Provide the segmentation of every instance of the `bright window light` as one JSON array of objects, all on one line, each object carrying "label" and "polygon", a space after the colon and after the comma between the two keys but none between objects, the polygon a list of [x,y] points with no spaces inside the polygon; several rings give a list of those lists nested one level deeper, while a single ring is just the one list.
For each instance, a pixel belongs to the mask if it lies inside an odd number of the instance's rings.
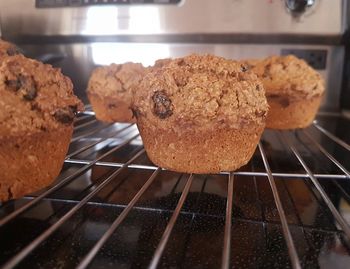
[{"label": "bright window light", "polygon": [[92,59],[96,65],[108,65],[112,63],[124,63],[129,61],[139,63],[141,63],[145,66],[153,65],[155,60],[164,58],[168,58],[170,55],[169,45],[165,44],[147,43],[91,43],[92,53]]}]

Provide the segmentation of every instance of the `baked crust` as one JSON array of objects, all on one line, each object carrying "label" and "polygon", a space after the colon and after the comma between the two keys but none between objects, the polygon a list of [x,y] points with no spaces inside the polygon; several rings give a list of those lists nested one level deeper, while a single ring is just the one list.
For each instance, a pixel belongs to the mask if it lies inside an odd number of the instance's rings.
[{"label": "baked crust", "polygon": [[89,80],[87,94],[92,107],[96,114],[96,117],[100,120],[108,122],[135,122],[130,107],[132,101],[134,88],[139,82],[146,70],[141,64],[128,62],[124,64],[112,64],[108,66],[99,67],[94,70]]},{"label": "baked crust", "polygon": [[272,56],[262,60],[253,60],[243,61],[247,68],[255,73],[263,83],[266,92],[266,96],[277,95],[288,97],[288,98],[293,100],[308,99],[319,96],[322,96],[325,90],[324,81],[319,73],[312,68],[303,60],[291,55],[286,56]]},{"label": "baked crust", "polygon": [[73,93],[73,87],[71,81],[58,70],[37,61],[26,58],[21,54],[8,57],[4,57],[0,64],[0,186],[0,201],[17,198],[23,195],[40,189],[51,183],[60,172],[72,135],[75,112],[83,109],[83,104]]},{"label": "baked crust", "polygon": [[320,106],[325,89],[324,81],[320,75],[303,60],[297,58],[294,56],[290,55],[288,56],[275,56],[269,57],[263,60],[253,60],[243,61],[246,67],[256,73],[263,83],[266,93],[266,97],[270,108],[267,116],[266,127],[274,129],[287,129],[304,128],[311,124]]},{"label": "baked crust", "polygon": [[73,86],[69,78],[62,75],[61,71],[49,65],[27,58],[22,55],[16,55],[14,56],[5,58],[0,65],[0,138],[32,134],[45,130],[54,130],[72,124],[76,112],[83,110],[83,105],[79,99],[73,94]]},{"label": "baked crust", "polygon": [[0,62],[3,58],[7,57],[12,56],[19,54],[20,54],[19,49],[13,44],[0,39]]},{"label": "baked crust", "polygon": [[306,100],[298,100],[289,102],[288,99],[282,100],[278,98],[268,98],[268,100],[270,107],[266,122],[266,128],[277,129],[291,129],[304,128],[310,125],[314,119],[317,112],[320,106],[322,100],[322,96],[317,96],[313,98]]},{"label": "baked crust", "polygon": [[88,98],[92,106],[95,113],[96,118],[102,121],[107,122],[128,122],[133,123],[137,121],[133,116],[132,112],[130,108],[130,104],[125,102],[121,101],[121,99],[116,96],[112,96],[108,98],[104,98],[92,93],[88,93]]},{"label": "baked crust", "polygon": [[247,163],[253,154],[265,125],[265,119],[268,107],[261,82],[257,79],[256,75],[246,70],[237,62],[214,56],[206,55],[192,55],[174,60],[162,67],[151,71],[144,77],[135,93],[133,111],[137,119],[137,123],[148,156],[155,164],[173,171],[191,173],[214,173],[234,170]]},{"label": "baked crust", "polygon": [[18,198],[26,194],[31,193],[47,186],[57,177],[61,169],[70,141],[73,130],[73,126],[63,126],[56,129],[52,129],[48,131],[41,131],[22,136],[4,137],[0,138],[0,201],[4,201]]},{"label": "baked crust", "polygon": [[145,118],[150,128],[167,130],[171,129],[176,132],[180,132],[192,129],[199,131],[211,130],[221,128],[228,128],[239,129],[249,124],[264,125],[268,107],[265,96],[263,85],[252,72],[246,70],[237,62],[210,55],[191,55],[186,57],[173,60],[165,66],[151,71],[145,75],[135,92],[133,106],[134,114],[139,118]]},{"label": "baked crust", "polygon": [[257,144],[264,129],[264,125],[250,128],[236,129],[227,128],[227,129],[212,130],[207,132],[199,132],[195,130],[179,133],[172,130],[160,130],[155,133],[141,117],[137,124],[148,156],[153,163],[159,166],[173,171],[185,173],[197,173],[201,174],[212,173],[217,173],[221,171],[233,171],[248,163],[255,151]]}]

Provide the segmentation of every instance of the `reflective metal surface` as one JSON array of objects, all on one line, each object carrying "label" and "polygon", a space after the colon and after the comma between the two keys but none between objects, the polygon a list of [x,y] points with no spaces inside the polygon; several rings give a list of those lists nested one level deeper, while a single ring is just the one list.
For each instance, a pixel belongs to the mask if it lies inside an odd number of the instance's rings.
[{"label": "reflective metal surface", "polygon": [[121,6],[113,5],[97,7],[77,7],[36,9],[34,0],[13,0],[9,1],[0,1],[0,18],[4,36],[23,35],[133,35],[162,34],[224,33],[273,34],[283,34],[338,35],[344,32],[343,0],[318,0],[317,6],[313,12],[299,19],[295,19],[285,8],[285,1],[251,0],[187,0],[179,5],[145,5]]}]

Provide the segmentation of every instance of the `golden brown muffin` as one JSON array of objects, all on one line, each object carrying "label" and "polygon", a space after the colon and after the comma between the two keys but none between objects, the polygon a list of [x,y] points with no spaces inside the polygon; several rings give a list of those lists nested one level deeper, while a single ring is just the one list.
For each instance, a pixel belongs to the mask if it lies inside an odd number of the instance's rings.
[{"label": "golden brown muffin", "polygon": [[107,122],[135,122],[130,107],[133,95],[133,88],[140,80],[146,71],[146,69],[139,63],[133,63],[129,62],[124,64],[112,64],[108,66],[99,67],[94,70],[89,80],[87,94],[93,109],[98,119]]},{"label": "golden brown muffin", "polygon": [[294,56],[291,55],[287,56],[272,56],[260,61],[256,60],[246,61],[247,67],[251,69],[262,80],[266,93],[267,100],[270,107],[266,122],[266,127],[276,129],[285,129],[304,128],[311,124],[320,106],[324,92],[324,82],[320,75],[303,60],[297,58]]},{"label": "golden brown muffin", "polygon": [[10,56],[13,56],[19,54],[19,49],[13,44],[0,39],[0,61],[4,59],[3,58]]},{"label": "golden brown muffin", "polygon": [[71,81],[58,70],[34,60],[26,58],[21,55],[4,58],[0,65],[0,187],[0,201],[16,198],[40,189],[50,184],[60,172],[70,141],[73,129],[73,120],[76,112],[82,109],[82,103],[74,96]]},{"label": "golden brown muffin", "polygon": [[171,62],[173,60],[170,58],[163,58],[165,59],[160,59],[156,60],[153,66],[151,67],[154,68],[163,68],[161,67],[165,66]]},{"label": "golden brown muffin", "polygon": [[242,69],[239,63],[219,57],[207,55],[191,55],[186,57],[175,59],[162,68],[151,71],[143,78],[134,96],[133,111],[137,119],[137,124],[149,157],[155,164],[173,171],[192,173],[214,173],[225,170],[229,171],[234,170],[247,163],[251,157],[255,149],[265,125],[265,116],[268,109],[263,86],[254,73]]}]

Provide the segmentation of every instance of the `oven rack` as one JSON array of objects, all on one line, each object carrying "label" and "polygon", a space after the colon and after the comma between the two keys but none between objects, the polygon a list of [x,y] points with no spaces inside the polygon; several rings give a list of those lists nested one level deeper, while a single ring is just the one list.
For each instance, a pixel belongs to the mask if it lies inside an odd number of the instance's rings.
[{"label": "oven rack", "polygon": [[[122,211],[89,250],[82,257],[76,267],[80,269],[89,267],[108,240],[128,216],[133,209],[164,211],[158,208],[145,208],[136,206],[138,201],[164,169],[158,167],[147,161],[143,163],[136,162],[140,158],[146,158],[145,151],[142,146],[142,142],[136,128],[135,124],[105,124],[96,120],[90,106],[87,106],[87,111],[80,114],[75,123],[74,134],[71,144],[84,142],[84,146],[71,147],[64,162],[66,166],[74,165],[80,167],[72,173],[62,173],[57,182],[37,195],[24,197],[20,206],[10,210],[5,209],[11,206],[11,201],[1,205],[0,230],[44,201],[49,200],[53,201],[57,200],[71,203],[72,207],[46,229],[4,262],[0,268],[13,268],[18,265],[51,236],[68,220],[86,205],[99,203],[92,201],[94,196],[119,176],[126,170],[136,170],[149,171],[151,174],[128,203],[121,207]],[[289,131],[265,131],[280,141],[287,149],[299,167],[298,172],[292,171],[272,171],[269,155],[269,145],[263,138],[258,145],[254,158],[260,159],[263,169],[259,169],[252,164],[248,164],[248,169],[231,172],[223,172],[219,175],[227,179],[227,189],[226,208],[224,220],[224,232],[221,259],[221,268],[232,268],[231,252],[232,224],[235,219],[233,215],[235,190],[234,185],[236,177],[240,176],[244,177],[263,178],[269,182],[279,219],[276,223],[280,225],[292,268],[303,268],[303,263],[298,254],[297,247],[298,243],[293,237],[291,230],[294,224],[289,224],[277,185],[276,180],[289,180],[296,178],[306,180],[317,196],[328,208],[336,222],[336,231],[319,228],[307,227],[303,225],[295,225],[303,229],[312,228],[340,234],[343,243],[348,249],[348,240],[350,240],[350,229],[349,224],[345,217],[338,209],[319,180],[329,180],[333,182],[349,202],[350,194],[339,183],[350,179],[349,167],[327,149],[326,144],[334,144],[350,156],[350,145],[320,124],[319,119],[326,117],[332,121],[336,118],[349,121],[340,114],[326,114],[321,116],[308,128],[303,130]],[[195,214],[183,208],[185,202],[189,195],[195,175],[180,175],[186,179],[174,210],[168,210],[170,217],[147,268],[158,268],[170,237],[181,214]],[[51,195],[73,182],[92,167],[100,167],[112,169],[111,173],[98,184],[86,195],[80,199],[74,200],[58,198],[52,198]],[[308,140],[308,144],[318,151],[319,155],[331,162],[337,169],[334,173],[314,171],[307,162],[307,158],[310,154],[299,149],[299,144],[304,143],[300,136],[302,136]],[[137,150],[131,157],[124,161],[105,160],[110,156],[117,153],[125,147],[132,144],[136,145]],[[86,158],[78,157],[88,151],[94,152],[101,144],[113,145],[107,151],[95,158]],[[119,137],[118,135],[129,130],[127,136]],[[268,220],[262,220],[263,225],[269,224]],[[320,143],[326,139],[328,143]],[[255,221],[247,219],[242,221]],[[101,205],[107,205],[102,201]]]}]

